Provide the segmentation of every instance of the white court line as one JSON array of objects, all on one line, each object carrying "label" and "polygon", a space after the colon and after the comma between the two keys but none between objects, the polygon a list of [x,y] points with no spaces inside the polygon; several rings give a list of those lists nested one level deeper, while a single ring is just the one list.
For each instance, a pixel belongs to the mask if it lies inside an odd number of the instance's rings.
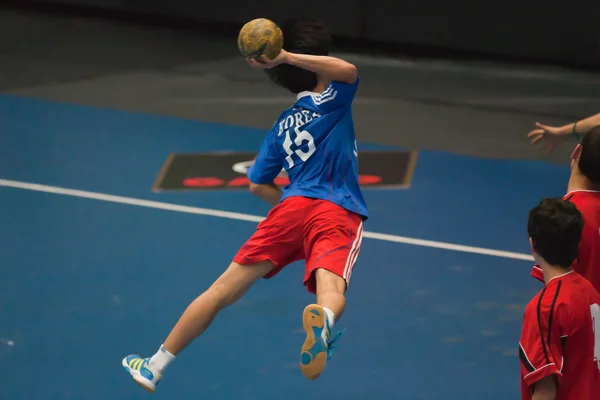
[{"label": "white court line", "polygon": [[[0,179],[0,187],[7,187],[62,195],[136,206],[192,214],[209,216],[257,223],[262,221],[264,217],[254,215],[203,208],[125,197],[106,194],[31,183]],[[383,241],[449,250],[454,251],[477,254],[513,259],[529,261],[533,261],[532,255],[505,251],[426,240],[412,238],[394,235],[364,231],[362,237]]]}]

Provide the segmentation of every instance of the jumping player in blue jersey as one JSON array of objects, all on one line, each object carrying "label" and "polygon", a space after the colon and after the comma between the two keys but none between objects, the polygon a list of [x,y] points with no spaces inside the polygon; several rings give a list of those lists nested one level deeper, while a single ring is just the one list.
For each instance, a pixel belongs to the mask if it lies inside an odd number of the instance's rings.
[{"label": "jumping player in blue jersey", "polygon": [[[302,318],[306,337],[301,349],[300,369],[309,380],[320,376],[330,355],[331,344],[338,336],[332,337],[332,328],[345,309],[345,293],[361,247],[363,221],[368,218],[367,209],[358,184],[358,159],[351,107],[359,82],[355,65],[329,56],[330,36],[326,27],[317,21],[293,20],[283,25],[284,49],[275,59],[247,60],[251,67],[264,69],[271,80],[296,95],[296,101],[282,113],[267,135],[255,161],[248,171],[251,192],[274,206],[253,235],[240,249],[228,268],[212,286],[190,304],[156,354],[148,359],[133,354],[123,359],[123,365],[136,381],[149,391],[153,391],[166,368],[184,348],[205,331],[219,311],[237,301],[259,279],[273,277],[285,267],[298,260],[305,260],[304,284],[309,292],[316,294],[316,303],[305,307]],[[284,168],[287,172],[291,183],[282,190],[272,182]]]}]

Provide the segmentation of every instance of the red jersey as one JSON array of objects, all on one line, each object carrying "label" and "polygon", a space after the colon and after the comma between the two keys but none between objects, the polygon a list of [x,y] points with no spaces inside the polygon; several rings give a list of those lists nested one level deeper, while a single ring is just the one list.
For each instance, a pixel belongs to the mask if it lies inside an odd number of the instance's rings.
[{"label": "red jersey", "polygon": [[522,400],[532,399],[532,385],[545,377],[555,375],[558,383],[556,400],[598,400],[600,396],[600,294],[590,283],[574,270],[548,281],[544,289],[526,306],[520,342],[521,380]]},{"label": "red jersey", "polygon": [[[584,220],[584,226],[577,260],[573,263],[572,268],[583,276],[593,284],[598,291],[600,291],[600,191],[576,190],[567,194],[563,199],[572,202],[576,206],[583,216]],[[534,267],[531,275],[542,281],[543,281],[542,270],[537,266]]]}]

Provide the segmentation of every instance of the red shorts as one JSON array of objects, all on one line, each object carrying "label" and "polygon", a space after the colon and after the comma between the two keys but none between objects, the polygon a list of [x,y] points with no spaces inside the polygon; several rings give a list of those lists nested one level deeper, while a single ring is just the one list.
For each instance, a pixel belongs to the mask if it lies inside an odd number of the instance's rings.
[{"label": "red shorts", "polygon": [[269,259],[275,265],[275,269],[264,277],[267,279],[273,277],[286,266],[296,261],[305,260],[304,284],[310,293],[316,293],[316,284],[313,274],[316,269],[322,268],[332,272],[345,279],[347,285],[360,250],[363,226],[361,217],[329,201],[300,197],[291,197],[286,199],[271,210],[266,219],[259,224],[255,233],[240,249],[233,261],[243,265],[255,264]]}]

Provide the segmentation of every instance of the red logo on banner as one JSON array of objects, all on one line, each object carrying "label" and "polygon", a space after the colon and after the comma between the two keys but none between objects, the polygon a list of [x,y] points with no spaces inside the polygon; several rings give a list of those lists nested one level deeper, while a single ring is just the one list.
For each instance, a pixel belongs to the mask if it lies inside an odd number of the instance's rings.
[{"label": "red logo on banner", "polygon": [[383,179],[379,176],[375,175],[359,175],[359,176],[358,180],[360,185],[372,185],[380,183]]},{"label": "red logo on banner", "polygon": [[220,186],[224,184],[224,180],[214,177],[196,177],[192,178],[188,178],[183,180],[183,185],[187,187],[213,187]]}]

